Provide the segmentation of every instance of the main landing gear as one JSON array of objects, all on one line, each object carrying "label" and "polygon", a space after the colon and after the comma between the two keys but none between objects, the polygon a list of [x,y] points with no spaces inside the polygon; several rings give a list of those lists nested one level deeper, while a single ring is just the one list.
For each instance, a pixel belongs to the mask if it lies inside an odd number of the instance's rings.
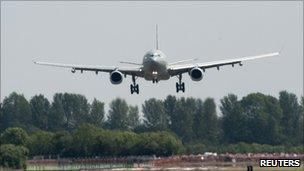
[{"label": "main landing gear", "polygon": [[177,76],[179,80],[179,82],[176,82],[176,92],[182,91],[185,92],[185,83],[180,81],[182,80],[182,75],[181,74]]},{"label": "main landing gear", "polygon": [[132,84],[130,86],[130,90],[132,95],[135,91],[137,94],[139,94],[139,87],[137,83],[136,85],[136,80],[135,76],[132,75]]}]

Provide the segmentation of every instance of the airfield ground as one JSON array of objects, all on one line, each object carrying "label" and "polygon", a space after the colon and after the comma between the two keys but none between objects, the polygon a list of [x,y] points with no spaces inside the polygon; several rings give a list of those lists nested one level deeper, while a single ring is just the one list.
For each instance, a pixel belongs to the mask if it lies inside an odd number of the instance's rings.
[{"label": "airfield ground", "polygon": [[[303,164],[304,158],[304,154],[287,154],[283,153],[265,154],[254,154],[250,153],[246,154],[225,154],[207,153],[209,154],[197,155],[188,155],[165,157],[142,156],[124,157],[119,157],[111,158],[107,157],[103,158],[98,157],[94,158],[78,159],[51,159],[27,160],[27,170],[30,171],[46,170],[51,171],[60,171],[67,170],[71,171],[76,170],[88,171],[95,170],[152,170],[158,171],[163,170],[200,170],[215,171],[219,170],[230,171],[234,171],[247,170],[247,166],[253,166],[253,171],[268,171],[272,170],[275,171],[279,170],[288,171],[304,171]],[[263,168],[259,167],[259,160],[260,158],[291,159],[300,159],[302,162],[302,166],[293,168]]]},{"label": "airfield ground", "polygon": [[[141,168],[137,169],[132,169],[130,170],[139,171],[147,171],[145,170],[154,171],[246,171],[246,168],[244,167],[218,167],[216,168],[210,167],[192,168],[191,167],[187,168],[182,168],[176,167],[174,168],[162,168],[144,169]],[[303,166],[302,168],[262,168],[257,167],[253,168],[253,171],[302,171],[304,170]],[[121,171],[128,170],[130,169],[112,169],[108,171]]]}]

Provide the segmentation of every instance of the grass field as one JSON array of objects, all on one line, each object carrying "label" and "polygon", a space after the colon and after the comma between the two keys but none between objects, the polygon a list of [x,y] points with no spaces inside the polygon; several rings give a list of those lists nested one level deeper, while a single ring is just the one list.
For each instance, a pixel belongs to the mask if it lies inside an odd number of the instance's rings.
[{"label": "grass field", "polygon": [[[85,168],[79,169],[74,169],[72,170],[91,171],[97,171],[101,170],[114,171],[123,171],[127,170],[132,171],[203,171],[247,171],[247,167],[167,167],[163,168],[151,167],[143,167],[141,168],[122,168],[102,169],[83,169]],[[253,171],[304,171],[304,167],[290,168],[263,168],[256,166],[258,167],[253,167]],[[53,170],[60,171],[66,171],[71,170],[66,168],[63,170],[59,170],[55,169]],[[49,170],[50,168],[46,169],[36,169],[39,170]],[[26,169],[29,171],[32,169]],[[10,170],[6,170],[4,171],[8,171]]]},{"label": "grass field", "polygon": [[[157,171],[247,171],[247,168],[235,167],[228,167],[210,168],[177,168],[171,167],[173,168],[141,168],[123,169],[124,168],[116,169],[109,169],[109,171],[122,171],[126,170],[143,171],[147,170],[152,171],[150,170]],[[263,168],[257,167],[252,169],[254,170],[252,171],[304,171],[304,169],[303,167],[295,168]]]},{"label": "grass field", "polygon": [[[247,171],[247,168],[241,167],[227,167],[209,168],[176,168],[172,167],[173,168],[142,168],[124,169],[110,169],[113,170],[119,171],[126,170],[138,170],[142,171],[146,170],[161,171]],[[304,171],[304,169],[303,167],[295,168],[265,168],[255,167],[254,166],[253,171]]]},{"label": "grass field", "polygon": [[50,163],[46,164],[38,163],[28,163],[27,166],[26,171],[100,171],[104,170],[109,171],[123,171],[127,170],[132,171],[201,171],[199,170],[208,171],[247,171],[247,166],[249,165],[253,166],[253,171],[304,171],[303,165],[300,167],[296,167],[292,168],[288,167],[272,167],[274,168],[259,167],[258,163],[254,162],[240,162],[236,163],[228,162],[179,162],[163,164],[159,165],[152,162],[142,163],[94,163],[96,164],[88,163],[79,163]]},{"label": "grass field", "polygon": [[[304,171],[304,168],[303,167],[293,168],[267,168],[255,167],[254,166],[253,171]],[[241,170],[247,171],[247,168],[220,168],[211,170],[210,171],[224,170],[222,171],[243,171]]]},{"label": "grass field", "polygon": [[[172,168],[126,168],[108,169],[100,169],[100,170],[117,171],[122,171],[127,170],[132,171],[130,170],[139,171],[151,170],[156,171],[179,171],[177,170],[184,171],[202,171],[200,170],[209,171],[247,171],[247,169],[243,167],[227,167],[209,168],[183,168],[177,167],[179,168],[170,167]],[[294,168],[265,168],[255,167],[254,166],[253,171],[304,171],[304,167]],[[0,168],[0,171],[23,171],[20,169],[21,170],[16,170],[7,168]],[[94,170],[94,171],[98,171],[98,170]],[[85,170],[82,170],[82,171],[86,171]],[[87,171],[89,171],[90,170],[86,170]]]}]

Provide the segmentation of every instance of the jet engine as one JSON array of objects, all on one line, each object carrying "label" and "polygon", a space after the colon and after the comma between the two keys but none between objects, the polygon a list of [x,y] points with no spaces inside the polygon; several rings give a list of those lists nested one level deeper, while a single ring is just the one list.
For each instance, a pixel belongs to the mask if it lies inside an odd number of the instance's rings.
[{"label": "jet engine", "polygon": [[203,72],[200,68],[196,67],[194,68],[192,68],[189,73],[190,76],[193,81],[198,81],[202,80],[203,76]]},{"label": "jet engine", "polygon": [[113,71],[110,73],[110,80],[112,84],[120,84],[122,82],[123,78],[123,76],[121,72],[117,70]]}]

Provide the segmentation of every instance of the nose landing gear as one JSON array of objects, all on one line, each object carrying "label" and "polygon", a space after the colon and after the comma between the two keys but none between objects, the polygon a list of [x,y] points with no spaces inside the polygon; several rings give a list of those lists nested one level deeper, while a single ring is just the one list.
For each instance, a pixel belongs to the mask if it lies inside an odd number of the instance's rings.
[{"label": "nose landing gear", "polygon": [[130,86],[130,90],[132,95],[135,91],[137,94],[139,94],[139,86],[140,85],[136,84],[136,79],[134,75],[132,75],[132,84]]},{"label": "nose landing gear", "polygon": [[182,75],[181,74],[177,76],[179,80],[179,82],[176,82],[176,92],[182,91],[185,92],[185,83],[181,81],[182,79]]}]

